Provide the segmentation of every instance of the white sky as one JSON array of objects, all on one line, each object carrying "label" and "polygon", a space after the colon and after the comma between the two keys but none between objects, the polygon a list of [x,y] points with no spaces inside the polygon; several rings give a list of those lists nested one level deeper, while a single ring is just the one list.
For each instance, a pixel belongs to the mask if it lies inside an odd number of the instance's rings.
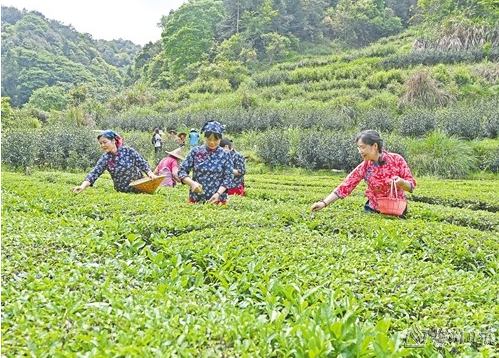
[{"label": "white sky", "polygon": [[94,39],[112,40],[121,38],[125,40],[129,40],[139,45],[144,45],[149,42],[159,40],[161,36],[161,28],[157,26],[162,16],[169,14],[171,9],[175,10],[189,0],[87,0],[83,1],[59,0],[0,0],[1,5],[12,6],[20,10],[24,8],[28,10],[35,10],[41,13],[50,20],[56,20],[66,25],[72,25],[78,32],[91,34]]}]

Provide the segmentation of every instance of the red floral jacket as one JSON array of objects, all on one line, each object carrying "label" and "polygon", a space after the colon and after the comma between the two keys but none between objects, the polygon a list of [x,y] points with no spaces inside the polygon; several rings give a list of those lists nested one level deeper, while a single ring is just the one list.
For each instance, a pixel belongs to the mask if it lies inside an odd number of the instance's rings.
[{"label": "red floral jacket", "polygon": [[[379,162],[368,161],[364,161],[356,167],[333,192],[340,198],[344,198],[349,195],[355,189],[363,178],[367,185],[365,195],[369,200],[369,206],[378,211],[378,205],[377,198],[389,196],[391,180],[394,176],[398,176],[403,179],[408,180],[411,184],[411,192],[416,187],[416,183],[408,166],[403,157],[398,154],[388,152],[382,149],[382,154]],[[399,198],[405,198],[405,191],[397,186],[397,194]]]}]

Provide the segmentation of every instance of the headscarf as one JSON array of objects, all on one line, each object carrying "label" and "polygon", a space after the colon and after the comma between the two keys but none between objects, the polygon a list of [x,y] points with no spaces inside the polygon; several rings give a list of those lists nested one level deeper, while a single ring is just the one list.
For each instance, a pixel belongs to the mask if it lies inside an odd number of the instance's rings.
[{"label": "headscarf", "polygon": [[101,136],[104,136],[110,140],[116,140],[116,143],[117,147],[121,146],[123,143],[123,138],[115,132],[111,130],[104,130],[104,131],[100,133],[97,137],[98,140]]},{"label": "headscarf", "polygon": [[220,123],[216,121],[207,121],[203,126],[201,130],[201,133],[206,132],[211,132],[216,133],[222,135],[225,129],[225,126]]}]

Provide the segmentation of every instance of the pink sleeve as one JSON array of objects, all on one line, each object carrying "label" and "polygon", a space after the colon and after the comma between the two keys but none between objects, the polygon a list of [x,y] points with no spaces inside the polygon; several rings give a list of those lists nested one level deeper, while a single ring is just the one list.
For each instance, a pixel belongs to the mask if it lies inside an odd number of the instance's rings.
[{"label": "pink sleeve", "polygon": [[351,193],[357,186],[364,177],[366,172],[366,162],[363,162],[357,166],[344,180],[334,191],[340,198],[344,198],[351,194]]}]

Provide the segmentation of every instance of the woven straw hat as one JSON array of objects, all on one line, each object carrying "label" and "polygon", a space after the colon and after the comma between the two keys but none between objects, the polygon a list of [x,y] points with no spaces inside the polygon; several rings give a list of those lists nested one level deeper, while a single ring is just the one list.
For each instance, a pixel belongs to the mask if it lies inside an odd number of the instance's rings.
[{"label": "woven straw hat", "polygon": [[166,153],[172,156],[181,160],[184,160],[183,153],[181,148],[178,148],[173,151],[169,152],[170,151],[166,151]]},{"label": "woven straw hat", "polygon": [[160,175],[162,176],[157,176],[153,178],[152,179],[147,177],[145,178],[139,179],[131,182],[129,185],[142,192],[146,193],[153,194],[166,176],[164,175]]}]

